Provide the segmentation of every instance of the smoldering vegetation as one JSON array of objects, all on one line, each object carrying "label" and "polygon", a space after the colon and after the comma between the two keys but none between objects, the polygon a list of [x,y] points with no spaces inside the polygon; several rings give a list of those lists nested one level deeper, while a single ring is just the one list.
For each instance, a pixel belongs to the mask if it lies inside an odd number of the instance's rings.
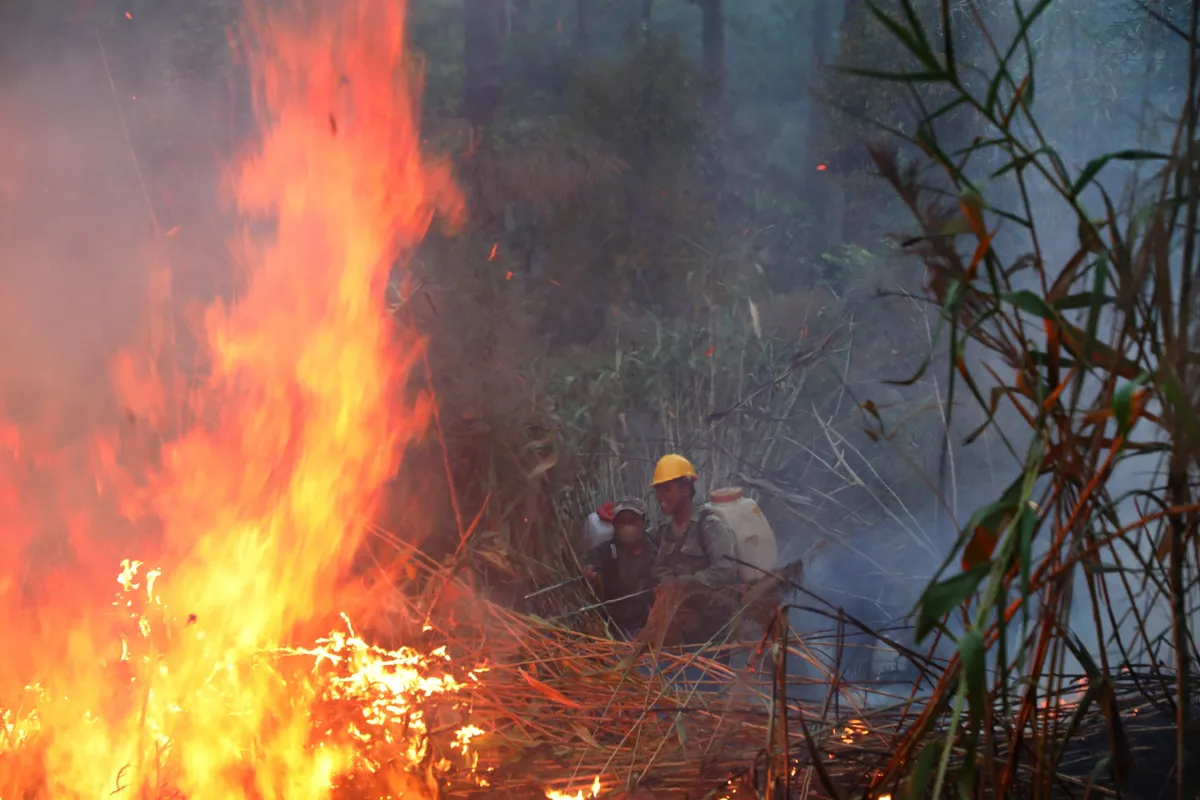
[{"label": "smoldering vegetation", "polygon": [[[1079,674],[1101,688],[1124,668],[1161,667],[1156,700],[1186,724],[1192,612],[1193,458],[1189,419],[1194,165],[1185,157],[1195,135],[1187,3],[897,3],[901,37],[864,4],[581,3],[569,13],[549,2],[413,3],[412,40],[424,57],[427,146],[452,157],[472,210],[463,231],[431,237],[418,255],[414,280],[381,299],[398,321],[428,336],[427,386],[438,397],[439,423],[394,484],[381,527],[452,563],[480,594],[505,605],[578,572],[583,517],[605,498],[644,494],[653,460],[666,451],[687,452],[711,487],[738,483],[759,499],[789,559],[807,569],[790,622],[847,679],[909,681],[914,673],[876,634],[925,654],[911,627],[923,608],[946,627],[922,693],[972,714],[1010,702],[1018,684],[1044,687],[1017,698],[1036,717],[1046,681]],[[248,100],[229,41],[237,11],[214,2],[78,9],[52,4],[5,9],[16,46],[3,48],[3,286],[0,322],[0,390],[5,417],[83,445],[97,427],[173,425],[143,419],[113,392],[111,352],[148,339],[184,387],[195,356],[187,344],[197,302],[236,289],[216,166],[249,132]],[[1001,752],[1001,734],[932,726],[907,730],[897,757],[929,764],[943,741]],[[1022,594],[1031,621],[1004,620],[1010,651],[972,660],[961,645]],[[976,570],[980,579],[954,603],[931,604],[929,586]],[[546,615],[590,602],[569,588],[521,609]],[[968,662],[988,664],[986,687],[957,692]],[[362,561],[367,575],[395,553],[384,536]],[[910,76],[902,81],[826,69],[833,63]],[[1112,711],[1118,693],[1097,688],[1089,702]],[[1095,746],[1117,759],[1123,745],[1116,735]],[[881,769],[881,788],[901,775],[899,761]],[[145,321],[168,318],[169,338]],[[151,277],[166,266],[170,292]]]}]

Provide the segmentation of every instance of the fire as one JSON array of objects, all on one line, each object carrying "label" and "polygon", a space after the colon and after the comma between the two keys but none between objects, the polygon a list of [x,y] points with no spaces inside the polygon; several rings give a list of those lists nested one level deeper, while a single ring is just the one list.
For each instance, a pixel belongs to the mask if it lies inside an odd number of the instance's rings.
[{"label": "fire", "polygon": [[863,721],[858,719],[850,719],[838,735],[842,742],[846,744],[853,744],[865,737],[870,733],[869,729]]},{"label": "fire", "polygon": [[548,800],[585,800],[585,797],[598,797],[602,788],[599,776],[595,776],[589,794],[585,795],[584,790],[580,789],[573,794],[569,793],[548,790],[544,793]]},{"label": "fire", "polygon": [[1082,701],[1088,689],[1088,680],[1086,676],[1081,676],[1070,683],[1073,688],[1067,689],[1062,693],[1051,696],[1042,695],[1037,702],[1037,707],[1049,719],[1073,713]]},{"label": "fire", "polygon": [[[121,563],[116,615],[95,613],[84,587],[61,586],[36,614],[45,649],[31,658],[39,673],[20,690],[1,685],[0,796],[97,797],[120,792],[210,800],[258,797],[324,798],[365,771],[398,769],[370,750],[382,742],[403,756],[400,772],[426,760],[429,730],[422,703],[463,688],[444,652],[385,651],[368,645],[343,616],[340,629],[307,648],[288,645],[323,628],[349,599],[340,585],[384,484],[398,469],[405,446],[424,432],[429,410],[421,400],[401,402],[407,374],[420,358],[420,341],[399,341],[381,303],[394,259],[420,243],[436,211],[459,208],[445,170],[421,159],[401,0],[347,0],[276,11],[249,0],[247,63],[261,127],[259,146],[228,173],[244,231],[235,243],[245,255],[245,281],[236,303],[213,303],[203,319],[209,378],[188,400],[192,428],[162,445],[152,469],[119,482],[120,504],[132,524],[150,528],[162,547]],[[430,794],[426,784],[398,773],[388,779],[393,794]],[[13,585],[21,555],[5,544],[0,596]],[[13,495],[0,473],[0,522],[8,526]],[[463,753],[480,730],[464,725],[455,739]],[[274,231],[268,242],[250,230],[265,223]]]}]

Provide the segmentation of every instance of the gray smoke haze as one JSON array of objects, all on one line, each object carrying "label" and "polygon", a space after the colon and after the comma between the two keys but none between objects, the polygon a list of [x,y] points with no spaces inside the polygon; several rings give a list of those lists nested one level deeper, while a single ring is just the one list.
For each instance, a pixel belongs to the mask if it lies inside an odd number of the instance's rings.
[{"label": "gray smoke haze", "polygon": [[179,71],[171,45],[180,33],[176,19],[128,19],[113,5],[50,3],[34,10],[19,4],[5,9],[2,85],[4,189],[0,220],[5,248],[2,270],[6,312],[0,320],[0,380],[18,415],[60,413],[75,424],[110,422],[109,359],[120,349],[143,344],[151,269],[171,267],[175,310],[183,312],[193,300],[205,300],[229,279],[218,275],[225,236],[218,226],[214,200],[221,155],[230,145],[232,98],[220,72]]},{"label": "gray smoke haze", "polygon": [[[185,332],[194,308],[229,288],[229,264],[223,249],[228,238],[216,200],[220,159],[231,142],[231,96],[223,73],[203,66],[181,70],[178,62],[179,12],[159,8],[142,19],[140,5],[107,3],[5,3],[0,9],[0,243],[0,419],[21,429],[25,449],[56,453],[55,469],[15,476],[27,504],[40,506],[42,519],[23,558],[47,553],[47,568],[70,560],[66,534],[113,539],[132,535],[111,504],[111,493],[97,482],[94,447],[97,435],[146,442],[168,433],[171,420],[143,418],[114,388],[114,357],[128,351],[141,371],[152,367],[169,380],[175,367],[195,357]],[[126,448],[121,458],[144,458],[153,448]],[[66,524],[71,514],[91,520],[91,530]],[[161,350],[174,339],[174,350]]]},{"label": "gray smoke haze", "polygon": [[134,344],[146,278],[144,262],[152,231],[94,41],[92,47],[22,48],[6,54],[0,101],[4,120],[3,205],[0,209],[4,255],[0,268],[6,307],[0,318],[0,382],[11,413],[24,423],[46,422],[48,414],[62,418],[78,431],[100,422],[113,412],[107,377],[108,361],[116,348]]},{"label": "gray smoke haze", "polygon": [[[1096,40],[1124,30],[1140,36],[1151,23],[1132,3],[1099,3],[1073,22],[1082,37],[1072,42],[1045,36],[1047,18],[1031,29],[1037,63],[1037,97],[1033,109],[1043,134],[1076,173],[1092,158],[1123,149],[1168,150],[1185,93],[1186,46],[1165,33],[1133,56],[1117,49],[1100,53]],[[901,622],[957,537],[956,527],[931,491],[926,497],[906,497],[893,504],[884,521],[855,526],[848,520],[843,537],[811,556],[805,586],[873,626]],[[1018,473],[1018,465],[982,441],[954,450],[959,465],[984,465],[984,469],[962,469],[961,480],[946,488],[958,525],[965,524],[975,510],[997,499]],[[1063,199],[1052,194],[1047,186],[1032,177],[1032,201],[1040,245],[1052,272],[1079,248],[1074,213]],[[1149,598],[1134,580],[1127,591],[1115,580],[1109,580],[1110,599],[1130,660],[1138,664],[1164,657],[1162,649],[1150,654],[1132,635],[1135,625],[1128,608],[1139,604],[1152,639],[1168,629],[1167,597]],[[1130,71],[1144,69],[1147,77],[1138,98],[1115,93],[1081,117],[1075,97],[1079,86],[1106,64],[1102,59],[1121,59]],[[1079,568],[1069,627],[1093,654],[1104,649],[1115,664],[1122,658],[1113,642],[1098,642],[1091,603],[1084,593],[1084,574]],[[1162,482],[1151,457],[1122,463],[1107,486],[1114,498]],[[1101,175],[1106,189],[1119,203],[1151,175],[1148,167],[1115,161]],[[1032,249],[1028,232],[995,218],[1001,229],[995,245],[1007,264]],[[988,201],[1019,210],[1020,197],[1011,177],[984,182],[980,187]],[[1016,19],[992,14],[992,33],[1002,50],[1018,28]],[[1028,445],[1028,433],[1020,419],[1003,419],[999,423],[1021,454]],[[827,630],[830,622],[813,613],[795,612],[792,620],[798,630]],[[975,349],[967,355],[978,364],[988,363],[1003,377],[1013,370]],[[1094,217],[1104,216],[1098,192],[1093,190],[1082,198]],[[995,60],[983,52],[958,55],[992,70]],[[1131,500],[1120,505],[1123,525],[1139,516]],[[1035,543],[1035,554],[1047,551],[1047,533],[1044,529]],[[1069,672],[1084,671],[1071,657],[1066,666]],[[960,388],[960,406],[975,405]],[[945,376],[945,361],[935,362],[933,369]],[[973,25],[964,7],[959,24]],[[797,545],[787,555],[798,557],[806,547]],[[1103,621],[1107,636],[1113,634],[1107,616]],[[1132,553],[1124,553],[1126,567],[1133,562]],[[1041,331],[1034,330],[1034,344],[1041,342]],[[1017,285],[1037,292],[1041,287]]]},{"label": "gray smoke haze", "polygon": [[[52,3],[7,5],[0,10],[0,238],[4,243],[0,303],[0,412],[20,423],[55,429],[65,444],[82,444],[94,431],[124,425],[125,411],[111,390],[110,357],[120,349],[145,346],[149,277],[153,266],[169,264],[173,275],[171,305],[176,320],[186,321],[196,304],[231,288],[223,213],[214,201],[221,159],[245,131],[248,109],[243,92],[215,55],[190,49],[184,4],[130,4],[132,20],[117,3]],[[847,511],[842,539],[811,555],[809,585],[875,622],[903,616],[953,540],[954,528],[930,491],[928,496],[900,498],[904,507],[866,525]],[[1159,147],[1169,132],[1162,122],[1175,109],[1182,82],[1157,77],[1131,114],[1127,97],[1115,97],[1088,122],[1060,114],[1076,81],[1098,63],[1091,33],[1127,23],[1136,13],[1128,3],[1108,1],[1091,9],[1079,41],[1039,40],[1039,119],[1071,165],[1078,166],[1101,152],[1135,146]],[[960,465],[987,461],[987,469],[963,471],[954,510],[960,523],[1005,487],[1011,476],[978,455],[979,445],[955,453]],[[756,28],[730,26],[730,69],[761,60],[772,17],[757,1],[729,12],[760,18]],[[812,99],[800,88],[793,102],[778,106],[782,127],[803,128],[811,119]],[[790,80],[803,87],[813,55],[800,46],[779,59]],[[1074,227],[1048,225],[1047,253],[1059,257],[1075,248]],[[1184,61],[1168,44],[1141,54],[1147,65]],[[777,523],[798,557],[814,543],[810,532],[793,534]],[[1118,188],[1133,175],[1133,166],[1108,172],[1110,185]],[[628,20],[637,20],[641,2],[631,0],[621,5]],[[992,31],[1001,42],[1015,31],[1015,20]],[[1131,486],[1144,479],[1129,468],[1116,479]],[[1045,197],[1047,220],[1062,212]],[[835,31],[841,3],[838,12],[822,21]],[[1011,244],[1013,255],[1027,248],[1019,238]],[[985,53],[963,55],[990,65]],[[694,29],[681,31],[695,47]],[[176,352],[177,362],[188,363],[187,352]],[[665,2],[660,16],[675,14]]]}]

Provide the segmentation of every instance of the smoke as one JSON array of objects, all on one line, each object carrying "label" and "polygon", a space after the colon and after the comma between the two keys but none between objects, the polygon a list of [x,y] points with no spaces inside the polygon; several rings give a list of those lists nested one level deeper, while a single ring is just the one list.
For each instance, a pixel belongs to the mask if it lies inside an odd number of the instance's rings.
[{"label": "smoke", "polygon": [[135,343],[139,308],[146,280],[143,258],[150,231],[145,204],[134,175],[94,41],[89,49],[85,38],[79,48],[62,48],[6,59],[4,89],[0,102],[6,124],[3,133],[3,205],[0,221],[5,249],[0,275],[5,287],[5,313],[0,316],[0,381],[9,414],[24,424],[45,423],[55,416],[67,422],[66,436],[75,436],[111,416],[114,410],[105,374],[112,351]]},{"label": "smoke", "polygon": [[[226,240],[215,201],[220,153],[230,142],[228,82],[213,69],[180,71],[175,59],[181,18],[161,12],[146,20],[113,4],[48,3],[0,5],[0,239],[4,244],[0,278],[0,423],[16,430],[0,464],[0,482],[15,487],[20,506],[37,510],[37,521],[0,520],[0,528],[20,542],[5,551],[4,573],[22,576],[27,593],[70,564],[108,591],[122,551],[127,555],[136,532],[115,502],[119,493],[107,479],[153,457],[154,445],[178,422],[165,413],[182,396],[188,371],[196,369],[186,339],[189,312],[229,286],[229,269],[218,243]],[[164,377],[167,392],[153,403],[140,390]]]}]

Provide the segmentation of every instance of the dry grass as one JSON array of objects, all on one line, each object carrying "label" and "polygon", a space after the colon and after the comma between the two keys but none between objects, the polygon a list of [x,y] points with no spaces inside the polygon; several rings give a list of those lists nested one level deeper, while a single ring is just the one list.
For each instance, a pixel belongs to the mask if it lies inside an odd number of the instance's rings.
[{"label": "dry grass", "polygon": [[[637,791],[644,797],[763,796],[790,798],[839,798],[900,793],[900,784],[877,782],[896,749],[938,696],[930,689],[951,675],[953,664],[906,648],[888,631],[871,631],[848,614],[829,609],[825,629],[800,631],[788,626],[782,605],[751,638],[738,618],[699,652],[658,647],[654,630],[637,642],[623,642],[570,629],[487,602],[446,568],[392,539],[403,585],[378,584],[390,603],[368,622],[367,642],[336,636],[310,650],[283,649],[262,654],[261,666],[315,694],[313,736],[354,742],[365,768],[335,791],[336,798],[372,800],[404,793],[450,797],[542,797],[547,790],[586,793],[597,777],[605,795]],[[1070,730],[1075,739],[1094,743],[1113,724],[1120,724],[1137,757],[1163,726],[1163,717],[1145,698],[1172,675],[1154,666],[1126,669],[1115,682],[1108,716],[1087,700],[1083,677],[1065,676],[1026,717],[995,716],[985,721],[998,739],[1013,728]],[[364,681],[356,666],[375,660],[413,664],[424,653],[419,669],[427,678],[456,680],[459,687],[429,695],[395,693],[395,683]],[[1044,797],[1066,796],[1086,785],[1103,796],[1113,793],[1104,775],[1095,776],[1094,754],[1088,744],[1065,753]],[[916,679],[909,685],[846,681],[844,667],[862,649],[885,652],[908,664]],[[154,750],[154,785],[135,786],[130,770],[118,775],[113,796],[134,793],[149,800],[184,797],[171,786],[172,761],[188,744],[180,740]],[[41,742],[36,738],[0,757],[2,774],[12,774],[13,759],[39,764]],[[1016,769],[1019,787],[1050,780],[1022,756]],[[846,633],[857,628],[867,635],[868,644],[848,642]],[[27,786],[25,797],[45,797],[45,787]],[[461,745],[465,725],[476,731],[465,751]],[[313,658],[332,650],[348,659]],[[440,647],[450,656],[444,663],[435,656]]]},{"label": "dry grass", "polygon": [[[460,663],[489,665],[482,681],[468,693],[466,718],[487,732],[474,742],[480,759],[475,773],[449,776],[443,788],[451,796],[474,796],[482,791],[475,776],[486,776],[489,791],[515,794],[586,789],[598,775],[605,791],[650,790],[657,796],[704,796],[760,794],[768,784],[785,797],[848,797],[872,787],[877,795],[901,790],[876,783],[905,733],[925,712],[931,688],[947,676],[950,664],[907,649],[882,631],[867,631],[874,643],[851,645],[844,634],[860,624],[843,613],[830,610],[828,630],[800,632],[775,615],[766,633],[752,642],[722,635],[700,653],[655,647],[652,634],[637,642],[621,642],[568,629],[485,602],[461,585],[447,593],[444,572],[429,572],[423,598],[440,597],[432,619],[435,641],[444,642]],[[1022,724],[1032,728],[1072,727],[1077,738],[1094,738],[1109,725],[1099,709],[1082,701],[1085,676],[1066,676]],[[1115,709],[1127,736],[1135,742],[1164,723],[1146,699],[1147,683],[1165,679],[1153,666],[1127,671],[1115,686]],[[852,683],[841,679],[841,665],[854,658],[854,648],[892,648],[921,677],[898,692],[873,682]],[[1052,796],[1064,796],[1088,782],[1096,754],[1085,749],[1064,757]],[[401,615],[420,620],[424,600],[414,595]],[[1018,723],[999,716],[989,721],[1001,733]],[[1032,767],[1019,767],[1023,784],[1037,777]],[[1089,781],[1100,794],[1112,793],[1102,778]]]}]

